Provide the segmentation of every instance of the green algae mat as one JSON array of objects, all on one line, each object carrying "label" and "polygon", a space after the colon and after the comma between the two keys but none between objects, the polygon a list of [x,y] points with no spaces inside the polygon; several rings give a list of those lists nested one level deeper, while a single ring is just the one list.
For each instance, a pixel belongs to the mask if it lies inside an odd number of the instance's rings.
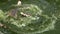
[{"label": "green algae mat", "polygon": [[21,6],[16,6],[18,1],[16,0],[1,0],[0,3],[0,33],[3,34],[57,34],[58,33],[59,34],[59,30],[60,32],[59,27],[60,17],[60,13],[59,10],[60,12],[59,7],[59,0],[21,0],[22,3]]}]

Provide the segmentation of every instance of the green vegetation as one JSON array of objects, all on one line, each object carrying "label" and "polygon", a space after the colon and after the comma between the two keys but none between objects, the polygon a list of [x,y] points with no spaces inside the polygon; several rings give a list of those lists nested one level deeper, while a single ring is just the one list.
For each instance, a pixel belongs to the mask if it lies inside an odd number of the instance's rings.
[{"label": "green vegetation", "polygon": [[[0,34],[37,34],[37,33],[40,34],[41,33],[41,34],[46,34],[46,31],[48,31],[47,34],[51,34],[49,32],[52,30],[54,33],[55,29],[58,29],[58,27],[56,26],[57,24],[55,24],[60,22],[60,12],[59,12],[60,10],[59,10],[59,0],[21,0],[22,4],[21,6],[16,6],[17,5],[17,2],[18,0],[15,1],[15,0],[2,0],[0,1]],[[14,13],[16,11],[16,13]],[[26,16],[27,14],[28,16]],[[54,27],[57,27],[57,28]],[[56,31],[59,32],[56,30]],[[12,9],[14,9],[12,10]],[[24,14],[26,14],[24,15]],[[14,12],[13,12],[14,11]],[[22,13],[23,13],[23,14]],[[15,15],[16,14],[16,15]],[[58,24],[59,25],[59,24]],[[54,31],[53,30],[54,30]],[[60,30],[59,31],[60,31]],[[44,32],[44,33],[43,32]],[[57,34],[57,33],[56,33]]]}]

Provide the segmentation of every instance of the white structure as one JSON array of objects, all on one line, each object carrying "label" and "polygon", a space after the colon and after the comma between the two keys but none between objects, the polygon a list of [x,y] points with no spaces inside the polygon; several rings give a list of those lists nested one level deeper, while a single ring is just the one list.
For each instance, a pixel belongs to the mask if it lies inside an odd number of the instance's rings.
[{"label": "white structure", "polygon": [[21,1],[18,1],[17,5],[20,6],[21,6]]}]

